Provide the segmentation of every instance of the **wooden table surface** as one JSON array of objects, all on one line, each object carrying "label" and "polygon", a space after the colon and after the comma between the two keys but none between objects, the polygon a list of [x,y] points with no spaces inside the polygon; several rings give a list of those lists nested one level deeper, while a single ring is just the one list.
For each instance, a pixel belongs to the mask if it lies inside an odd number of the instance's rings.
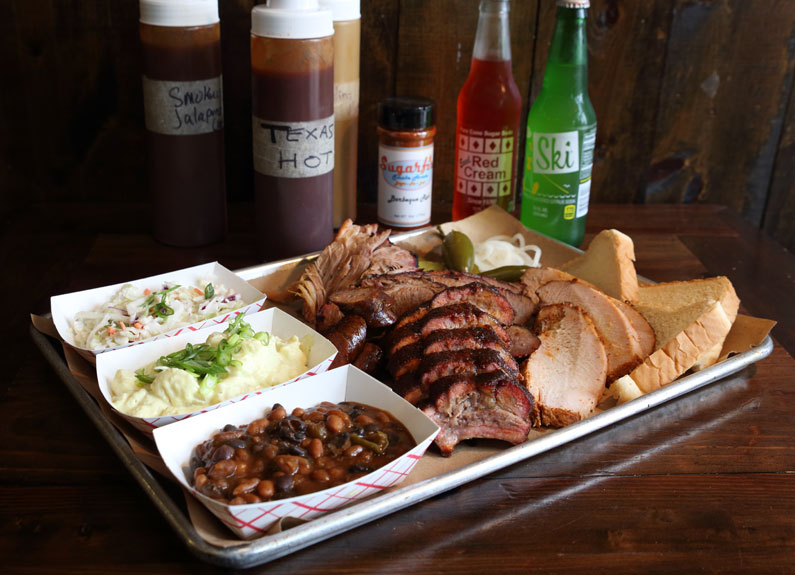
[{"label": "wooden table surface", "polygon": [[[519,573],[795,573],[795,330],[795,257],[718,206],[596,205],[588,216],[588,233],[615,226],[634,238],[639,273],[658,281],[726,274],[734,283],[745,313],[777,320],[775,349],[769,357],[729,378],[605,430],[286,557],[252,569],[250,573],[392,573],[396,574]],[[0,546],[4,573],[201,573],[219,570],[191,556],[28,338],[29,312],[47,312],[51,295],[127,280],[216,259],[231,269],[257,264],[248,207],[233,205],[229,238],[222,244],[198,249],[175,249],[156,244],[147,233],[143,205],[41,205],[3,226],[3,287],[11,309],[0,356],[6,368],[0,408],[0,499],[2,507]]]}]

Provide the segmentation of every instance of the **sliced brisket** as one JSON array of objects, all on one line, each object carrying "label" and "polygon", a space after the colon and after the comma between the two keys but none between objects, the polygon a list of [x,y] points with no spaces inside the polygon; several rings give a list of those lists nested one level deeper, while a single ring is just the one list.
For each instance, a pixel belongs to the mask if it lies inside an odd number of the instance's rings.
[{"label": "sliced brisket", "polygon": [[[412,344],[438,330],[447,330],[474,327],[487,327],[492,329],[500,340],[507,346],[510,342],[506,329],[491,315],[468,303],[458,303],[434,309],[421,308],[407,315],[396,323],[396,328],[387,336],[384,347],[390,356],[406,345]],[[403,323],[406,318],[413,321]]]},{"label": "sliced brisket", "polygon": [[513,325],[515,313],[507,299],[496,289],[480,282],[473,282],[460,286],[449,287],[434,296],[430,303],[430,308],[436,308],[462,302],[467,302],[488,313],[504,325]]}]

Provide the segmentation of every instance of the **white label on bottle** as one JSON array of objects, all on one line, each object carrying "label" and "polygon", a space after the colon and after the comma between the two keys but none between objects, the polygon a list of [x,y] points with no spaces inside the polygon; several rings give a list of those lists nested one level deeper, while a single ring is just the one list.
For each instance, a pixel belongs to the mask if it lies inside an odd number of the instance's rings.
[{"label": "white label on bottle", "polygon": [[578,172],[580,168],[579,137],[578,131],[556,133],[533,133],[533,172],[541,174],[561,174]]},{"label": "white label on bottle", "polygon": [[457,145],[457,167],[456,190],[473,198],[483,198],[482,207],[495,203],[499,198],[511,195],[511,183],[513,171],[513,159],[515,138],[512,130],[492,131],[467,129],[462,127],[459,131]]},{"label": "white label on bottle", "polygon": [[196,81],[168,81],[156,80],[142,76],[146,129],[152,132],[167,135],[196,135],[209,133],[223,129],[223,113],[222,76]]},{"label": "white label on bottle", "polygon": [[279,122],[252,117],[253,135],[253,161],[255,171],[263,175],[286,178],[303,178],[323,175],[334,169],[334,114],[323,119],[304,122]]},{"label": "white label on bottle", "polygon": [[591,179],[589,178],[585,181],[580,183],[577,198],[576,217],[579,218],[585,216],[588,212],[588,208],[590,195]]},{"label": "white label on bottle", "polygon": [[359,113],[359,79],[353,81],[334,83],[334,114],[337,121],[357,117]]},{"label": "white label on bottle", "polygon": [[430,223],[433,171],[433,144],[427,146],[414,148],[397,148],[381,144],[379,148],[378,185],[378,219],[385,224],[396,227],[414,227]]}]

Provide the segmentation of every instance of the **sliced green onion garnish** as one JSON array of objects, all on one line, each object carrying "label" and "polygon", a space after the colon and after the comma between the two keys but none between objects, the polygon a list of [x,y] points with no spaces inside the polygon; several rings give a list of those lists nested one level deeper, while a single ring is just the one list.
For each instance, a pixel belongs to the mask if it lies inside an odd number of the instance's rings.
[{"label": "sliced green onion garnish", "polygon": [[199,391],[202,395],[206,396],[210,394],[215,386],[218,382],[218,378],[216,376],[209,374],[203,378],[199,387]]},{"label": "sliced green onion garnish", "polygon": [[151,384],[154,380],[153,376],[146,375],[142,368],[136,372],[135,376],[141,384]]},{"label": "sliced green onion garnish", "polygon": [[205,299],[210,299],[215,296],[214,295],[214,287],[212,283],[208,283],[205,287],[204,291],[204,295]]},{"label": "sliced green onion garnish", "polygon": [[[237,315],[229,324],[225,332],[227,337],[220,340],[217,346],[212,346],[206,343],[202,344],[195,344],[187,343],[183,349],[159,358],[154,369],[158,371],[168,368],[174,368],[184,370],[201,381],[200,390],[203,395],[208,395],[217,382],[228,374],[228,367],[233,366],[238,367],[243,366],[241,362],[232,358],[240,350],[244,339],[259,336],[258,340],[264,337],[268,342],[270,337],[265,331],[254,334],[253,329],[243,321],[243,315]],[[144,380],[139,377],[143,383],[151,383]]]}]

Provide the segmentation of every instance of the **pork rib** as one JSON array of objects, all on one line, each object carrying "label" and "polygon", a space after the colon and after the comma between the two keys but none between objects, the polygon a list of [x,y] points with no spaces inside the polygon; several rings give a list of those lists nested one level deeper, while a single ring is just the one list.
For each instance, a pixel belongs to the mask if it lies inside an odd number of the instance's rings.
[{"label": "pork rib", "polygon": [[459,374],[439,379],[430,387],[428,401],[422,405],[422,411],[442,428],[435,441],[443,456],[449,456],[457,444],[465,439],[478,438],[496,439],[515,444],[525,441],[530,430],[530,414],[533,410],[533,399],[521,383],[513,376],[500,371],[475,375]]}]

